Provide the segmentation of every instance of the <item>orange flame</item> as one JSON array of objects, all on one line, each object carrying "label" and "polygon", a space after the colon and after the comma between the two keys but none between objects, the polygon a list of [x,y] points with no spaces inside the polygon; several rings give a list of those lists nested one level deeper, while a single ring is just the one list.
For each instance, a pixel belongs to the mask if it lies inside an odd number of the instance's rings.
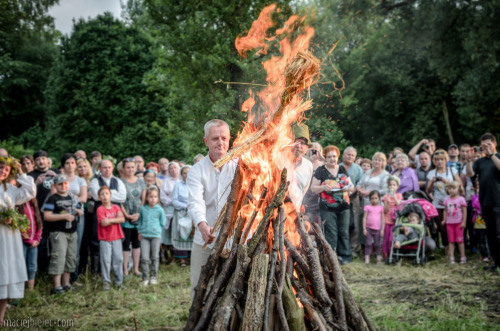
[{"label": "orange flame", "polygon": [[[249,91],[250,97],[242,104],[242,112],[248,112],[248,118],[234,142],[234,146],[244,142],[256,133],[265,122],[270,122],[281,104],[281,98],[287,89],[285,77],[285,69],[288,63],[300,52],[306,51],[314,34],[314,29],[310,27],[300,27],[304,30],[297,35],[297,30],[306,18],[294,14],[285,22],[284,26],[276,30],[276,36],[268,36],[267,31],[276,24],[271,17],[276,9],[276,4],[264,8],[246,36],[238,37],[235,41],[235,46],[241,56],[246,57],[248,51],[257,49],[257,54],[267,54],[270,48],[270,42],[279,39],[279,55],[273,55],[262,64],[267,74],[267,87],[257,92],[255,99],[253,91]],[[266,136],[273,137],[255,146],[241,156],[241,161],[248,167],[244,174],[244,183],[255,179],[255,185],[251,193],[257,201],[264,187],[268,188],[267,203],[272,198],[278,189],[281,170],[286,167],[291,187],[295,181],[290,147],[293,146],[291,123],[302,122],[305,109],[301,96],[296,96],[284,107],[279,121],[266,129],[272,131]],[[295,228],[296,208],[292,202],[284,204],[286,215],[285,232],[290,240],[297,246],[300,242],[300,237]],[[260,209],[251,229],[251,233],[255,232],[264,215]],[[241,211],[242,216],[247,218],[254,212],[254,205]],[[259,117],[252,109],[256,103],[257,98],[259,107]],[[272,225],[268,231],[272,239]],[[294,197],[293,189],[288,192]]]}]

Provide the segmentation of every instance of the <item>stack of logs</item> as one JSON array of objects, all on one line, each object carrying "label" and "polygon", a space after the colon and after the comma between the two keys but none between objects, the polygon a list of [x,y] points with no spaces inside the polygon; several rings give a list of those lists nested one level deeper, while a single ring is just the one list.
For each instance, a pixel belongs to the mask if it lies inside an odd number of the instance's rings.
[{"label": "stack of logs", "polygon": [[[326,241],[320,226],[313,223],[315,241],[309,234],[300,215],[295,217],[295,224],[301,239],[300,247],[295,247],[284,232],[285,218],[284,203],[288,203],[286,196],[288,187],[286,169],[281,172],[280,185],[271,200],[262,194],[256,205],[264,211],[264,215],[257,229],[248,242],[246,234],[255,217],[255,213],[246,220],[237,212],[250,200],[248,194],[251,190],[253,183],[247,188],[242,188],[242,182],[244,167],[240,162],[235,174],[228,200],[221,216],[220,231],[208,261],[202,269],[200,279],[196,289],[185,330],[325,330],[376,330],[356,301],[344,278],[335,252]],[[232,238],[231,250],[224,250],[230,233]]]}]

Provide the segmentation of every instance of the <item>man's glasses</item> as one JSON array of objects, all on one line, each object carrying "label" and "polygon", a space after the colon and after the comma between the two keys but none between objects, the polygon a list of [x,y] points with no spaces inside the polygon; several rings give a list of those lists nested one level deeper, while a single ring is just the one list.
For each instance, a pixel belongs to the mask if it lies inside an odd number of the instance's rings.
[{"label": "man's glasses", "polygon": [[293,142],[296,144],[305,145],[307,146],[308,144],[306,140],[304,139],[298,139]]},{"label": "man's glasses", "polygon": [[136,161],[135,158],[126,158],[122,161],[129,162],[135,162]]}]

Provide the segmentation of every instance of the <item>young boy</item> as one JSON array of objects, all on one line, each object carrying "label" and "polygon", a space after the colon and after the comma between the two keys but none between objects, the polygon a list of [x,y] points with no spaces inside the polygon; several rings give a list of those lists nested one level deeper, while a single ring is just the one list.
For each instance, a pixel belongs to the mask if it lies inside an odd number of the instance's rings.
[{"label": "young boy", "polygon": [[76,232],[77,224],[82,213],[81,204],[75,196],[68,192],[69,184],[64,174],[59,174],[54,179],[54,184],[56,189],[56,193],[50,196],[45,203],[44,208],[44,217],[49,234],[49,238],[52,249],[51,252],[48,273],[53,276],[54,287],[51,294],[61,294],[72,289],[70,285],[70,273],[74,272],[76,267],[77,234]]},{"label": "young boy", "polygon": [[121,225],[125,220],[121,208],[117,205],[111,203],[111,193],[110,188],[104,185],[98,191],[98,196],[102,204],[96,212],[98,223],[98,233],[101,271],[103,282],[103,291],[109,291],[111,286],[110,271],[112,266],[114,275],[114,282],[119,288],[123,288],[123,263],[122,240],[124,236]]},{"label": "young boy", "polygon": [[[401,247],[401,243],[407,241],[408,241],[419,238],[419,231],[416,229],[412,227],[401,227],[400,229],[403,233],[398,234],[395,239],[394,248],[398,249]],[[408,223],[411,224],[420,224],[420,218],[418,214],[416,213],[410,213],[408,216]]]}]

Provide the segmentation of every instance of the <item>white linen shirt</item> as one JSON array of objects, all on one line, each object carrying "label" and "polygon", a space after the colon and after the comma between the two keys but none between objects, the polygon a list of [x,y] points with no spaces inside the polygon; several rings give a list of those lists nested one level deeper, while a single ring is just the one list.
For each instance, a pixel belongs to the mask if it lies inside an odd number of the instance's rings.
[{"label": "white linen shirt", "polygon": [[[118,191],[113,189],[109,191],[111,191],[111,202],[116,203],[122,203],[126,201],[127,190],[123,182],[118,178],[111,176],[110,178],[106,178],[102,177],[105,184],[110,188],[111,178],[116,178],[118,185]],[[92,197],[95,201],[100,201],[98,195],[98,191],[100,188],[98,179],[94,178],[91,182],[89,188],[89,192]]]},{"label": "white linen shirt", "polygon": [[301,162],[296,166],[294,174],[295,180],[290,188],[292,191],[291,193],[292,199],[297,210],[299,210],[302,203],[304,197],[310,185],[313,173],[313,166],[311,162],[303,156]]},{"label": "white linen shirt", "polygon": [[[189,193],[188,209],[188,213],[194,223],[195,227],[194,243],[203,246],[205,243],[198,228],[199,223],[206,222],[210,227],[214,226],[226,202],[231,189],[231,185],[237,165],[237,159],[231,160],[222,167],[222,170],[213,167],[213,163],[208,155],[189,169],[187,180],[186,180]],[[211,243],[208,247],[212,248],[215,243]],[[218,232],[214,234],[217,238]]]}]

